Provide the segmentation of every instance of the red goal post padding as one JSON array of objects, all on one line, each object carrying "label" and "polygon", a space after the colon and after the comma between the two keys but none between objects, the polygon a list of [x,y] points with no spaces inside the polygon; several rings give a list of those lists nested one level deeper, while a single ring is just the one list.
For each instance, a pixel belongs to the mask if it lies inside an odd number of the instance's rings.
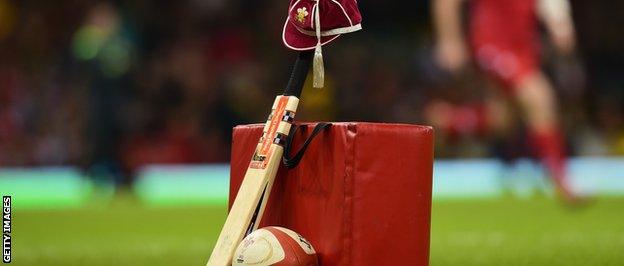
[{"label": "red goal post padding", "polygon": [[[335,123],[315,137],[296,168],[288,169],[281,165],[260,226],[278,225],[291,229],[301,234],[311,242],[318,253],[322,265],[428,265],[433,153],[433,132],[432,127],[400,124],[354,123]],[[262,133],[263,125],[235,126],[233,134],[231,165],[230,204],[232,203],[244,176],[254,150]],[[301,124],[304,126],[294,135],[293,152],[297,150],[313,128],[315,124]]]}]

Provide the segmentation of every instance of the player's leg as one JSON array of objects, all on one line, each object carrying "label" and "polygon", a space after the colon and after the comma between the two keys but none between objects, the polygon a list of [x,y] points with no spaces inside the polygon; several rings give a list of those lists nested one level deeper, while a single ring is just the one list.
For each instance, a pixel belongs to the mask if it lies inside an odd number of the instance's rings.
[{"label": "player's leg", "polygon": [[525,75],[516,83],[515,87],[514,94],[522,110],[529,132],[530,144],[552,179],[558,193],[567,200],[573,200],[574,196],[568,183],[566,171],[565,145],[559,122],[557,107],[557,103],[554,91],[550,83],[540,71],[534,71]]}]

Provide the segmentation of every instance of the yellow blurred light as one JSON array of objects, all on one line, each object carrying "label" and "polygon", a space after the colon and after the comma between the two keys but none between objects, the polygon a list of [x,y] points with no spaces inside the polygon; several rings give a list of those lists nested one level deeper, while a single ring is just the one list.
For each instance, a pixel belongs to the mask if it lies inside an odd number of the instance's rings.
[{"label": "yellow blurred light", "polygon": [[90,60],[95,58],[99,53],[105,41],[104,35],[101,29],[95,26],[91,25],[81,27],[74,35],[73,42],[73,52],[75,57],[82,60]]},{"label": "yellow blurred light", "polygon": [[0,0],[0,42],[4,39],[13,31],[15,23],[16,11],[14,7],[6,0]]}]

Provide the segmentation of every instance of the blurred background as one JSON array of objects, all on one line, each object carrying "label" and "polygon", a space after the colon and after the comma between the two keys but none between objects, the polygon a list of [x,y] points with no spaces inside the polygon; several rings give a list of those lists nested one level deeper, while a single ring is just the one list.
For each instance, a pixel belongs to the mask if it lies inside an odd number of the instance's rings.
[{"label": "blurred background", "polygon": [[[41,232],[41,218],[63,217],[40,209],[93,206],[93,198],[102,197],[109,204],[134,202],[121,215],[131,215],[138,206],[172,202],[226,204],[230,136],[234,125],[262,122],[276,94],[284,89],[296,54],[283,46],[280,39],[288,1],[206,0],[168,1],[100,1],[70,0],[58,1],[0,0],[0,192],[15,196],[15,205],[31,211],[23,212],[24,231]],[[436,198],[503,197],[510,191],[522,198],[551,193],[540,167],[531,161],[525,147],[522,127],[515,136],[502,141],[489,131],[490,101],[487,85],[477,75],[451,76],[438,68],[433,59],[433,34],[429,1],[359,1],[364,30],[344,36],[325,48],[326,86],[322,91],[306,88],[297,121],[365,121],[428,124],[436,128]],[[619,27],[624,21],[624,1],[571,1],[573,17],[578,36],[578,55],[572,60],[557,57],[543,41],[543,68],[555,84],[560,103],[575,186],[610,195],[624,195],[624,101],[624,35]],[[432,262],[444,262],[435,252],[445,245],[481,245],[503,241],[497,230],[473,241],[464,233],[456,244],[450,234],[446,240],[444,222],[436,229],[436,219],[454,220],[453,204],[445,203],[437,214],[434,206]],[[22,262],[50,261],[64,262],[62,258],[55,258],[44,240],[23,233]],[[206,255],[217,228],[211,231],[190,231],[185,241],[195,239],[193,252]],[[199,229],[206,220],[220,225],[225,213],[222,205],[214,216],[200,214],[205,208],[177,214],[181,220],[187,214]],[[624,246],[623,226],[616,226],[618,231],[600,231],[616,247]],[[555,204],[529,201],[526,208],[544,208],[568,218]],[[76,263],[98,255],[78,252]],[[603,207],[612,215],[622,201]],[[104,221],[104,212],[83,219]],[[149,256],[171,247],[155,246]],[[122,260],[123,264],[142,264],[147,261]],[[77,218],[77,228],[88,223]],[[137,252],[134,243],[125,248]],[[499,206],[509,207],[509,198]]]},{"label": "blurred background", "polygon": [[[1,0],[0,8],[0,166],[76,165],[85,170],[106,169],[114,173],[121,183],[129,183],[137,167],[153,163],[204,163],[227,162],[231,130],[234,125],[261,122],[267,114],[263,112],[285,85],[295,53],[280,44],[285,5],[282,0],[265,2],[209,0],[181,1],[60,1],[50,2]],[[435,113],[453,122],[451,127],[439,122],[437,153],[438,158],[487,157],[497,155],[495,145],[478,117],[484,115],[483,85],[476,77],[451,83],[447,74],[437,69],[432,59],[432,29],[428,1],[382,3],[363,1],[360,5],[365,18],[363,31],[352,34],[327,48],[328,87],[321,91],[307,90],[300,118],[311,121],[374,121],[431,124]],[[572,69],[550,54],[545,42],[544,67],[554,78],[564,114],[571,155],[624,155],[624,79],[621,74],[624,67],[624,38],[616,26],[622,21],[619,4],[608,1],[572,1],[578,35],[580,66]]]}]

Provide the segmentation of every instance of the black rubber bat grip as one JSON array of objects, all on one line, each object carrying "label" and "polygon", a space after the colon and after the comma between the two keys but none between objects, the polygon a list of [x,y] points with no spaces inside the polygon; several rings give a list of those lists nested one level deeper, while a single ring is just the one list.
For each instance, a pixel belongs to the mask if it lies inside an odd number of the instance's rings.
[{"label": "black rubber bat grip", "polygon": [[296,61],[293,68],[290,79],[284,92],[284,96],[294,96],[300,99],[301,92],[306,79],[313,56],[313,51],[304,51],[300,52]]}]

